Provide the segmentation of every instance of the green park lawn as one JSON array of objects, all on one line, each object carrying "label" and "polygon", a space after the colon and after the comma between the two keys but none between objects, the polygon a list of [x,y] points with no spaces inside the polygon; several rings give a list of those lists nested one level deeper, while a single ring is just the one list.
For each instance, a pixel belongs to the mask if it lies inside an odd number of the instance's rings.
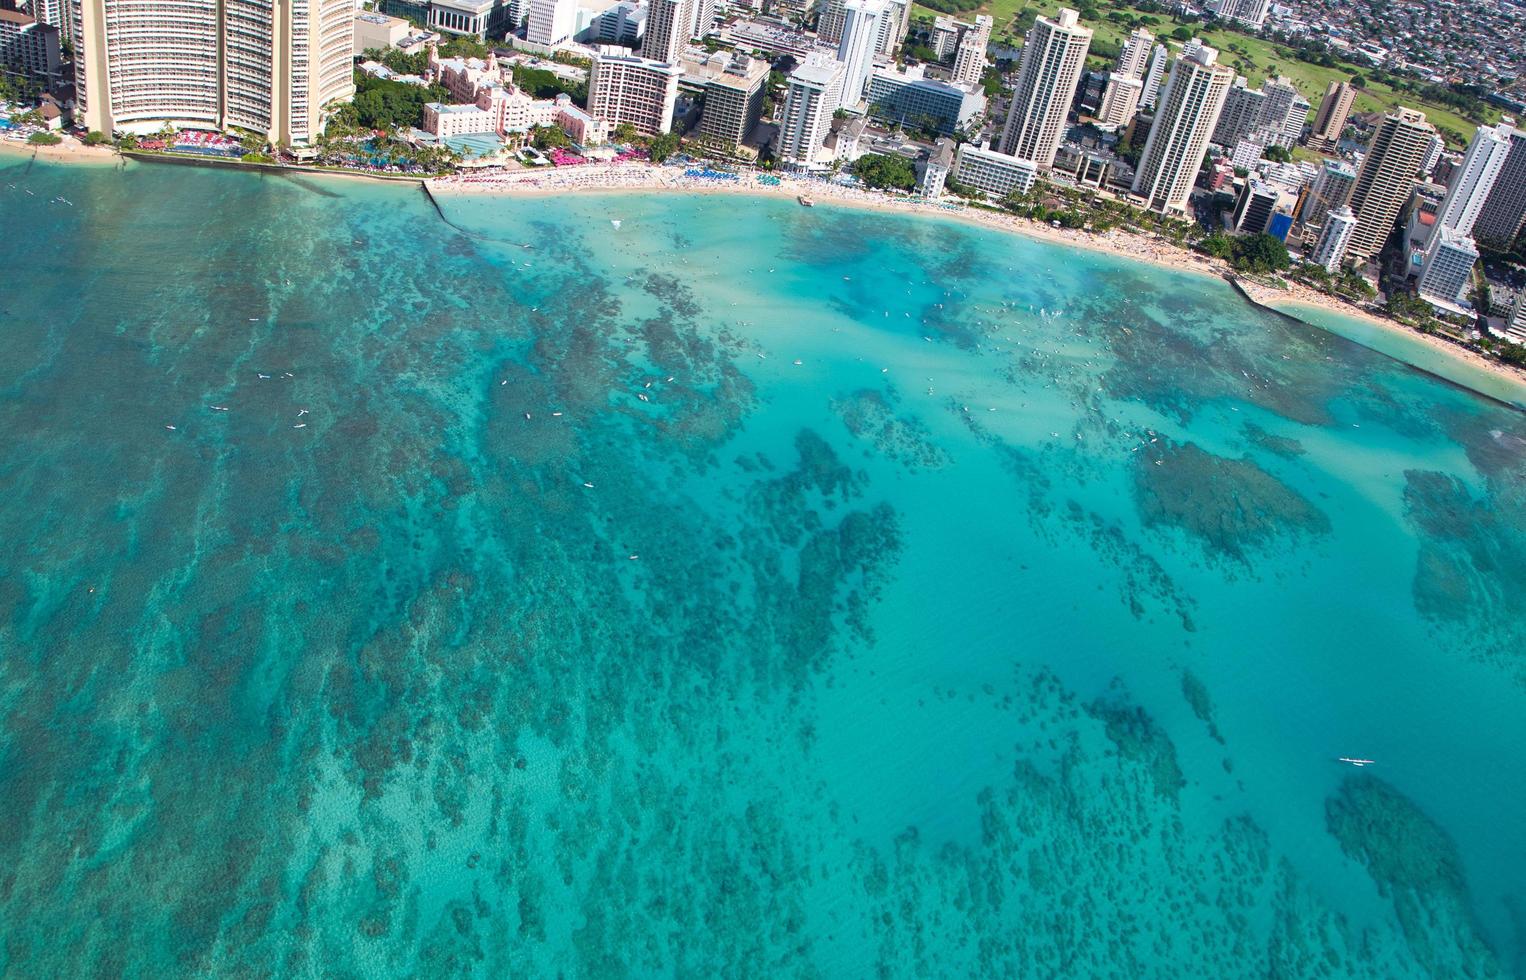
[{"label": "green park lawn", "polygon": [[[1103,17],[1083,22],[1094,30],[1093,49],[1103,54],[1089,58],[1092,67],[1105,67],[1134,26],[1145,26],[1160,39],[1183,25],[1220,52],[1220,61],[1233,67],[1255,88],[1270,74],[1280,74],[1290,79],[1316,110],[1328,82],[1368,73],[1368,69],[1346,63],[1338,67],[1325,67],[1298,61],[1286,47],[1279,53],[1274,42],[1203,24],[1182,25],[1165,13],[1147,14],[1135,10],[1126,0],[1092,0]],[[964,20],[983,12],[994,18],[993,43],[1020,46],[1023,35],[1037,15],[1051,15],[1063,6],[1081,7],[1075,0],[985,0],[981,7],[956,15]],[[1459,135],[1462,142],[1470,137],[1477,124],[1448,107],[1426,103],[1407,93],[1399,93],[1387,85],[1371,80],[1356,100],[1353,111],[1358,113],[1392,109],[1400,104],[1423,110],[1434,125]],[[916,4],[912,16],[932,19],[939,12]],[[1461,142],[1445,134],[1455,149],[1461,149]],[[1492,109],[1486,121],[1493,122],[1499,115]]]}]

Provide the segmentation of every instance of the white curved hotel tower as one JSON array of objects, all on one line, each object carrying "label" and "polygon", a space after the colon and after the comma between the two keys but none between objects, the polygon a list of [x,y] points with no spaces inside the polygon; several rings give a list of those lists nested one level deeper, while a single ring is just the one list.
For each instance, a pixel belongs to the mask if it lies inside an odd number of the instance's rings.
[{"label": "white curved hotel tower", "polygon": [[347,0],[73,0],[77,106],[89,130],[151,132],[167,123],[214,128],[238,127],[263,134],[272,142],[307,143],[320,133],[328,104],[352,96],[353,5]]}]

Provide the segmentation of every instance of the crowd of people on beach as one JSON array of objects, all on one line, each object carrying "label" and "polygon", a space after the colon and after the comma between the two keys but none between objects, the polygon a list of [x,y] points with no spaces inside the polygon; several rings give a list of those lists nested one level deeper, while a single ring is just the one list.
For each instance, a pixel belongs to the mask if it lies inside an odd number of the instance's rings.
[{"label": "crowd of people on beach", "polygon": [[617,163],[566,168],[518,171],[505,170],[467,172],[429,180],[430,189],[450,193],[550,193],[598,190],[660,190],[770,194],[890,210],[946,213],[1008,231],[1037,236],[1076,246],[1121,253],[1171,267],[1214,271],[1216,262],[1164,239],[1115,230],[1100,234],[1043,224],[994,209],[971,207],[956,201],[877,191],[856,182],[828,176],[762,172],[741,168],[725,171],[726,180],[717,179],[717,170],[677,164]]},{"label": "crowd of people on beach", "polygon": [[634,162],[527,171],[475,171],[429,180],[431,189],[454,192],[548,193],[587,190],[644,190],[725,191],[803,196],[878,206],[959,211],[967,210],[962,204],[873,191],[857,183],[816,176],[764,172],[745,169],[725,170],[682,164],[652,165]]}]

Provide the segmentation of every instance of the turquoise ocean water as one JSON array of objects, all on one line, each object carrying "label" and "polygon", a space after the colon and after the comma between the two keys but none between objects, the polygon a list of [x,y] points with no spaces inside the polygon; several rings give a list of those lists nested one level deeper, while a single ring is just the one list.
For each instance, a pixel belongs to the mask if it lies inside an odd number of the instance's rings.
[{"label": "turquoise ocean water", "polygon": [[1508,977],[1526,970],[1526,415],[1335,336],[1249,306],[1221,283],[940,221],[745,198],[618,195],[529,200],[427,197],[415,188],[148,165],[67,169],[0,159],[0,194],[0,976]]}]

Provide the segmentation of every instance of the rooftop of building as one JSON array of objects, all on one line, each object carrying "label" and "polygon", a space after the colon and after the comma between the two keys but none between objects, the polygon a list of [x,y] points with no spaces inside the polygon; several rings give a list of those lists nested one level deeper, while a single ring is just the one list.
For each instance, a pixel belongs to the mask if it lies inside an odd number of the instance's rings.
[{"label": "rooftop of building", "polygon": [[431,0],[430,5],[475,15],[481,15],[490,11],[500,0]]},{"label": "rooftop of building", "polygon": [[829,84],[834,76],[841,70],[841,63],[833,59],[809,57],[791,72],[790,78],[810,84],[823,85]]},{"label": "rooftop of building", "polygon": [[769,63],[761,59],[748,58],[744,55],[738,55],[732,59],[720,73],[710,78],[707,84],[751,92],[769,74],[771,67]]},{"label": "rooftop of building", "polygon": [[447,104],[432,102],[425,106],[439,114],[460,114],[480,112],[486,112],[474,104]]},{"label": "rooftop of building", "polygon": [[906,70],[898,70],[891,65],[876,66],[871,73],[871,78],[882,78],[908,85],[913,85],[944,90],[962,95],[968,95],[975,90],[973,86],[957,84],[949,81],[926,77],[923,66],[919,65],[907,66]]},{"label": "rooftop of building", "polygon": [[1476,258],[1479,254],[1476,245],[1470,236],[1460,233],[1455,229],[1443,226],[1438,231],[1437,248],[1444,246],[1461,253],[1470,254]]},{"label": "rooftop of building", "polygon": [[627,49],[606,46],[595,53],[592,60],[596,64],[616,64],[660,70],[679,75],[684,71],[681,66],[669,64],[630,53]]}]

